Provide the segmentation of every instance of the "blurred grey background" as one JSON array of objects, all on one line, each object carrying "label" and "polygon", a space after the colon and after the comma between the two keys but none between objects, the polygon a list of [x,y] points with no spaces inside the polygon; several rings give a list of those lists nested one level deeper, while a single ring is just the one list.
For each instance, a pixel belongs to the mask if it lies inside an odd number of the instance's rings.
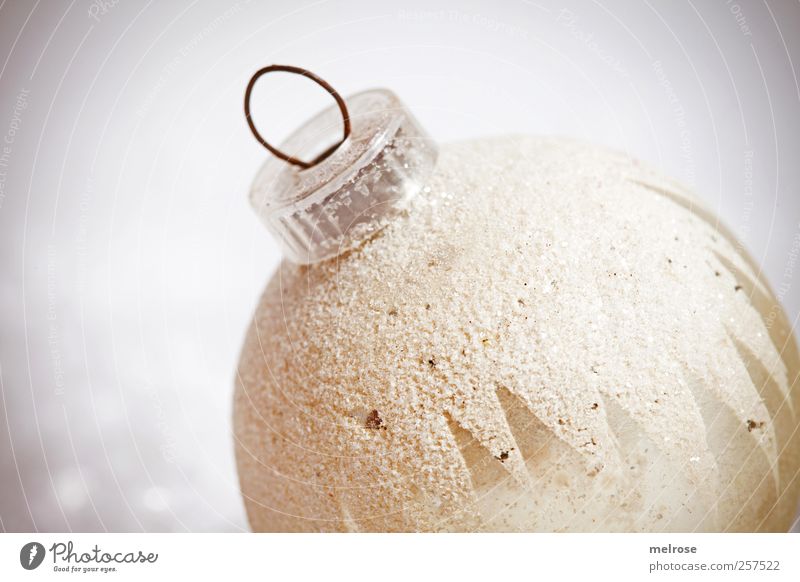
[{"label": "blurred grey background", "polygon": [[[688,184],[734,230],[759,263],[795,323],[800,313],[800,87],[800,3],[796,0],[745,2],[740,0],[471,2],[413,1],[136,2],[128,0],[2,1],[0,10],[0,530],[233,531],[246,528],[233,459],[229,419],[233,376],[241,340],[256,300],[278,260],[278,250],[245,202],[249,184],[266,154],[247,131],[242,112],[243,90],[252,72],[268,63],[295,64],[311,68],[345,94],[375,86],[392,87],[439,141],[515,132],[574,136],[631,152]],[[274,76],[256,87],[254,117],[278,140],[328,101],[315,85],[294,77]]]}]

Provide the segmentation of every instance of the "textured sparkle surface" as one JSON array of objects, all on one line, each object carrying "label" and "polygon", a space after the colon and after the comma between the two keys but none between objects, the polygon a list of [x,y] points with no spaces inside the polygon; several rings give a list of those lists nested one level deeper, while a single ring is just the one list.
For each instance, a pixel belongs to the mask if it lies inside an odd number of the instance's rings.
[{"label": "textured sparkle surface", "polygon": [[798,437],[797,349],[782,311],[748,259],[714,218],[695,204],[683,188],[624,155],[574,142],[527,138],[502,138],[462,143],[443,148],[435,175],[410,212],[358,250],[309,268],[283,264],[266,289],[247,337],[238,374],[234,419],[240,477],[251,526],[256,530],[514,530],[537,531],[788,530],[797,505]]}]

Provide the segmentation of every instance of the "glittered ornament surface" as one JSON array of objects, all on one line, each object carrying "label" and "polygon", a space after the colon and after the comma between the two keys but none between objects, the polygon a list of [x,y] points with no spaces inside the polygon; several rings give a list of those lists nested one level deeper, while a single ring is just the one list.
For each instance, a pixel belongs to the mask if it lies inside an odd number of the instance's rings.
[{"label": "glittered ornament surface", "polygon": [[502,137],[442,147],[435,171],[406,213],[356,249],[308,267],[285,262],[267,286],[247,336],[238,373],[235,401],[236,451],[242,489],[252,529],[276,531],[787,531],[797,506],[798,438],[798,352],[782,310],[745,253],[681,186],[621,154],[569,141]]}]

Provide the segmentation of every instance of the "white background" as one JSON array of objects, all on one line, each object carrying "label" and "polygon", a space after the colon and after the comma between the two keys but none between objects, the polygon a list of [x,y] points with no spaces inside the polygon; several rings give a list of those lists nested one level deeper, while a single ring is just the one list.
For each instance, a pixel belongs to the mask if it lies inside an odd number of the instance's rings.
[{"label": "white background", "polygon": [[[705,1],[312,2],[11,2],[0,3],[0,147],[8,147],[0,181],[0,530],[223,531],[246,529],[233,460],[230,420],[232,381],[240,344],[255,302],[279,258],[277,248],[246,205],[249,182],[267,154],[248,133],[242,113],[242,95],[249,76],[262,65],[277,63],[308,66],[346,95],[376,85],[394,89],[439,142],[504,133],[557,134],[581,138],[631,152],[688,184],[740,236],[779,293],[793,322],[800,312],[798,253],[800,246],[800,96],[794,64],[800,63],[800,4],[793,1],[745,2]],[[254,114],[265,134],[277,140],[329,101],[312,83],[278,75],[257,85]]]},{"label": "white background", "polygon": [[[213,534],[186,536],[150,534],[66,534],[47,535],[15,534],[0,536],[0,577],[5,580],[46,579],[141,581],[200,579],[250,580],[254,578],[272,580],[358,580],[364,578],[403,582],[423,574],[423,579],[476,581],[497,580],[611,580],[618,582],[652,580],[743,580],[796,581],[800,572],[794,536],[762,534],[727,535],[723,534],[480,534],[470,535],[448,534],[388,535],[374,534],[285,535],[279,534],[233,535]],[[158,553],[156,563],[115,565],[114,573],[54,572],[54,566],[64,567],[62,546],[55,564],[50,550],[55,543],[66,544],[72,540],[75,555],[99,548],[99,553]],[[46,549],[45,559],[35,571],[25,572],[20,565],[20,549],[31,540],[41,543]],[[721,566],[739,561],[779,561],[779,571],[717,571]],[[677,567],[704,564],[715,571],[661,570],[650,573],[650,563]],[[663,547],[669,545],[697,549],[694,553],[650,553],[650,546]]]}]

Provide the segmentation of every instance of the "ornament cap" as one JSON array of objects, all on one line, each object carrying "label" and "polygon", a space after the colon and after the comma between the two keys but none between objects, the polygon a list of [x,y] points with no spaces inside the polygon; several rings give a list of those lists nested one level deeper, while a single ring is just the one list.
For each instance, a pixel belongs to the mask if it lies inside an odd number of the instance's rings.
[{"label": "ornament cap", "polygon": [[[360,245],[404,212],[410,200],[419,192],[435,166],[438,148],[397,96],[385,89],[374,89],[354,94],[346,99],[346,107],[342,107],[337,93],[337,104],[316,115],[285,140],[278,151],[297,161],[316,158],[314,162],[301,165],[278,158],[268,159],[257,174],[250,192],[250,202],[261,220],[280,243],[287,259],[300,264],[310,264],[329,259]],[[342,115],[345,120],[345,136],[333,150],[329,144],[333,136],[341,131]]]}]

